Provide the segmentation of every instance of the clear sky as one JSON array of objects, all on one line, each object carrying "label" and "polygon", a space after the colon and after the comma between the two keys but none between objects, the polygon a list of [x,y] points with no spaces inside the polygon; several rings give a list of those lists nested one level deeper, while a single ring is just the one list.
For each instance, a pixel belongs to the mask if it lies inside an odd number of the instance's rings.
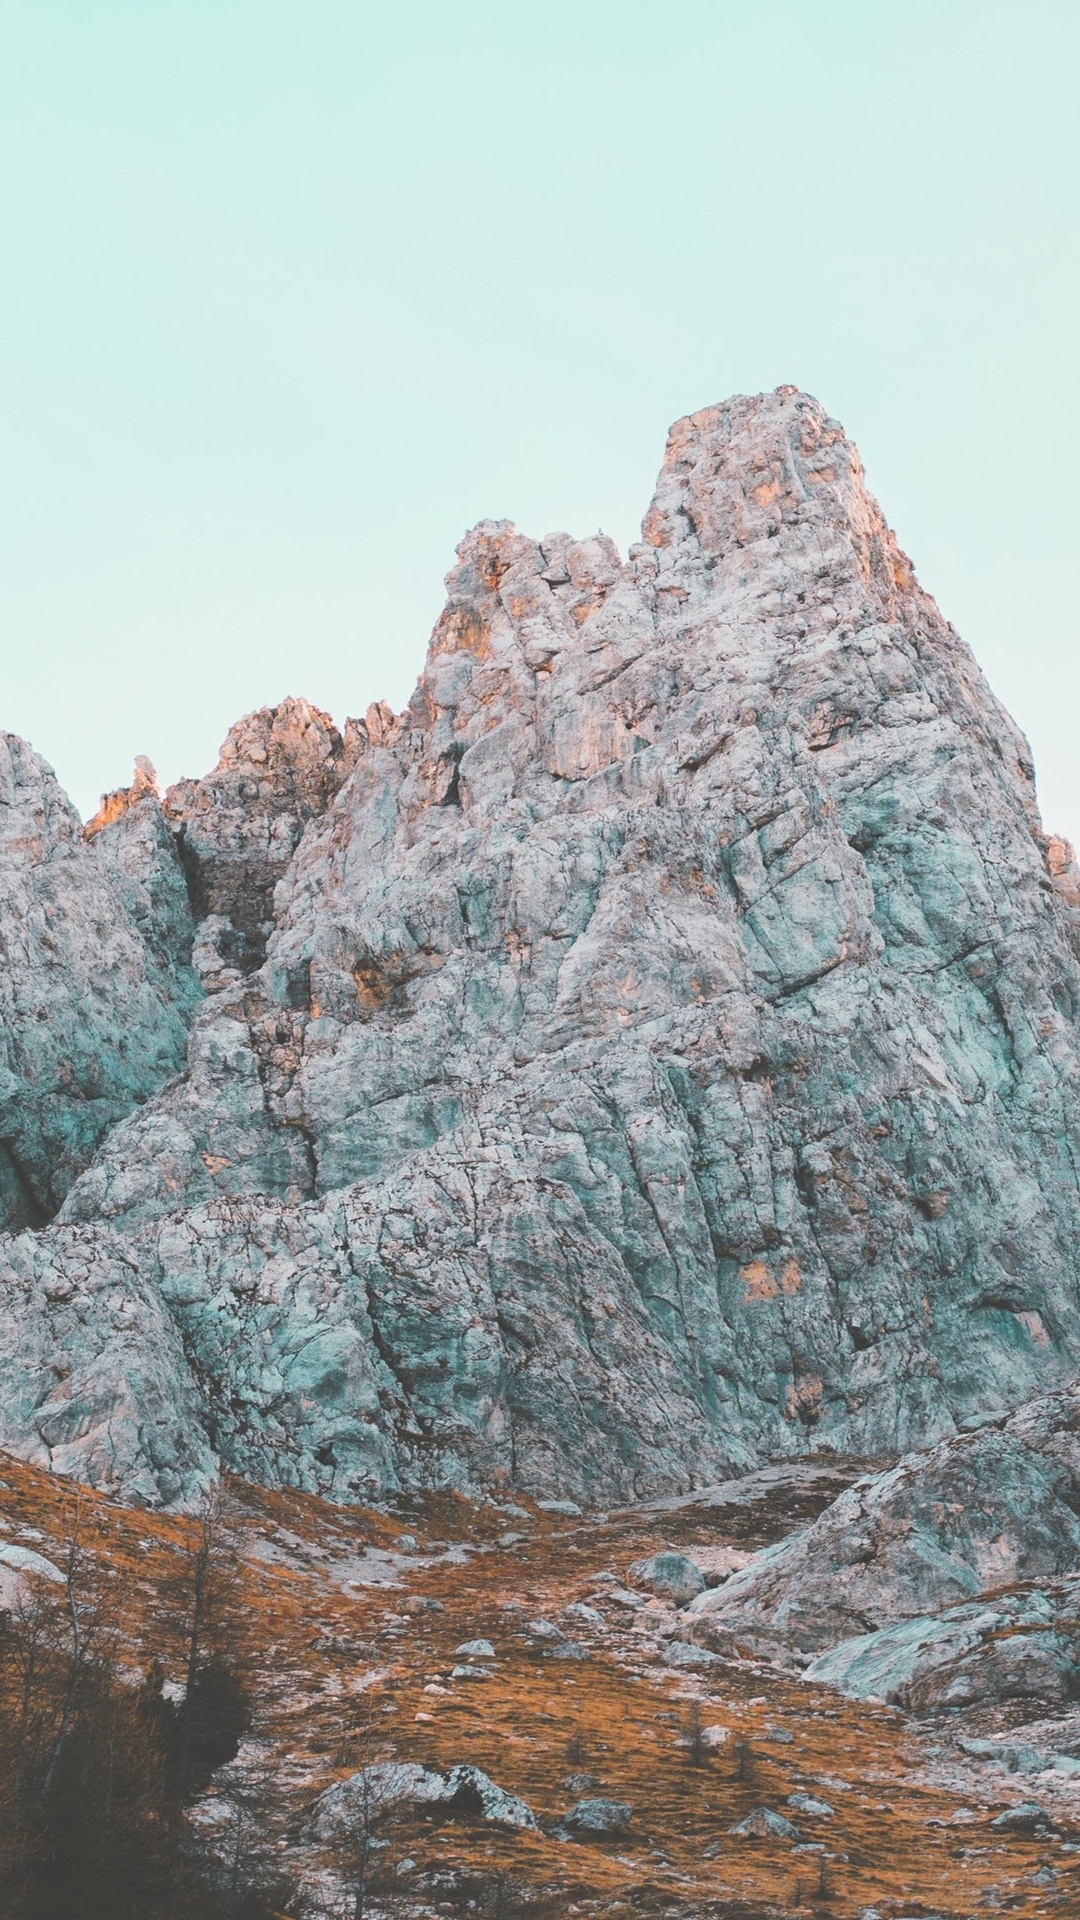
[{"label": "clear sky", "polygon": [[735,393],[795,382],[815,393],[852,433],[899,539],[1034,742],[1047,823],[1080,839],[1080,663],[1076,640],[1078,0],[547,0],[396,0],[0,0],[0,220],[3,473],[0,503],[0,726],[25,734],[51,760],[84,813],[147,752],[167,779],[207,770],[232,719],[294,691],[344,717],[382,696],[400,706],[414,683],[457,539],[478,517],[509,517],[531,533],[605,529],[624,546],[637,535],[672,418]]}]

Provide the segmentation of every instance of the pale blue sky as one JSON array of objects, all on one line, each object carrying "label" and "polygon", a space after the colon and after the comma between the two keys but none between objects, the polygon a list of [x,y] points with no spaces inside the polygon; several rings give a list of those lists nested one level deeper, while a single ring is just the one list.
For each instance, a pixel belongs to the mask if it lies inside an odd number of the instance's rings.
[{"label": "pale blue sky", "polygon": [[381,696],[400,706],[414,683],[457,539],[480,516],[510,517],[529,532],[607,530],[625,547],[644,513],[671,419],[730,394],[794,382],[816,393],[859,443],[873,486],[926,585],[964,634],[1034,743],[1047,823],[1080,838],[1075,557],[1077,108],[1078,0],[722,0],[371,4],[326,0],[0,0],[0,213],[4,460],[0,506],[0,726],[24,733],[53,762],[84,813],[147,752],[167,779],[209,768],[228,723],[251,707],[296,691],[343,717]]}]

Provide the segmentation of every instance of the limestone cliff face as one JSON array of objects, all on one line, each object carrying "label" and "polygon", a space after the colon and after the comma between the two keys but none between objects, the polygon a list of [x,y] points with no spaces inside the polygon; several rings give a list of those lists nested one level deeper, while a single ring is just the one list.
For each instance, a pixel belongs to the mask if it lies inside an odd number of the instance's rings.
[{"label": "limestone cliff face", "polygon": [[[199,989],[182,953],[183,939],[156,938],[150,926],[154,913],[145,879],[132,883],[100,842],[85,843],[80,820],[47,766],[23,741],[0,734],[0,1227],[38,1226],[54,1216],[72,1180],[84,1169],[109,1127],[147,1098],[184,1064],[187,1028]],[[183,883],[174,861],[178,913],[187,913]],[[148,848],[137,863],[147,877],[154,863]]]},{"label": "limestone cliff face", "polygon": [[917,1443],[1072,1372],[1080,1346],[1076,886],[1070,855],[1040,833],[1027,746],[896,547],[841,430],[806,396],[787,388],[696,414],[674,427],[642,541],[624,562],[606,538],[529,540],[504,523],[480,525],[463,543],[419,687],[404,715],[375,708],[341,740],[314,714],[283,786],[268,745],[278,721],[258,715],[210,780],[171,790],[164,816],[185,833],[190,899],[240,938],[231,958],[210,920],[195,939],[211,951],[183,1077],[118,1124],[63,1206],[106,1264],[123,1248],[180,1333],[214,1445],[235,1468],[348,1496],[400,1481],[501,1479],[606,1503],[810,1445],[868,1450]]}]

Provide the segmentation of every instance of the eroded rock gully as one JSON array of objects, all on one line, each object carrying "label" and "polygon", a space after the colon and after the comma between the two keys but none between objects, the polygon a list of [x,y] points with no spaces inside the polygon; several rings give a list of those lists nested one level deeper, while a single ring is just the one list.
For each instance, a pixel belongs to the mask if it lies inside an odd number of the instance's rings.
[{"label": "eroded rock gully", "polygon": [[[507,1483],[607,1506],[810,1449],[892,1454],[1067,1380],[1080,1348],[1076,872],[1069,849],[1041,832],[1028,747],[912,571],[865,486],[857,453],[813,399],[787,388],[693,414],[673,428],[642,540],[624,561],[605,537],[528,539],[506,523],[483,523],[463,541],[417,691],[403,715],[379,706],[339,737],[326,717],[296,701],[241,722],[213,774],[158,797],[146,775],[87,843],[39,761],[1,806],[5,886],[60,889],[78,935],[49,950],[44,907],[9,916],[3,1029],[11,1063],[9,1220],[33,1228],[4,1253],[4,1285],[33,1301],[33,1321],[5,1314],[6,1366],[37,1384],[3,1401],[0,1438],[31,1458],[169,1500],[221,1460],[240,1473],[350,1499],[402,1486]],[[120,1393],[107,1315],[129,1311]],[[187,1450],[157,1406],[175,1390]],[[110,1046],[121,998],[128,1045]],[[72,1291],[54,1308],[50,1274]]]}]

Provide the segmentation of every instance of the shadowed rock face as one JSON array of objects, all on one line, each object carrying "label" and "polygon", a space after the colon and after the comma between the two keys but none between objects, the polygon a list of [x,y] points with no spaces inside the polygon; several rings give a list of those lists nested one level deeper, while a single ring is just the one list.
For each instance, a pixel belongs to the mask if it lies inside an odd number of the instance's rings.
[{"label": "shadowed rock face", "polygon": [[[187,1029],[199,989],[182,952],[183,939],[153,938],[151,897],[140,880],[135,889],[102,842],[85,843],[80,820],[49,769],[25,742],[0,734],[0,1226],[40,1225],[55,1214],[74,1178],[85,1168],[108,1129],[155,1090],[184,1063]],[[187,913],[183,884],[173,858],[180,914]],[[147,871],[154,862],[148,847],[139,862]]]},{"label": "shadowed rock face", "polygon": [[348,760],[346,747],[329,717],[303,700],[291,699],[251,714],[231,729],[213,772],[199,780],[182,780],[167,791],[163,813],[176,835],[197,919],[214,921],[212,938],[203,943],[218,960],[206,970],[218,976],[211,983],[218,987],[259,965],[273,924],[273,889],[285,871],[307,822],[324,812],[340,786]]},{"label": "shadowed rock face", "polygon": [[194,1022],[184,1078],[117,1127],[66,1202],[65,1219],[124,1239],[170,1310],[197,1373],[210,1432],[232,1466],[347,1496],[401,1481],[499,1479],[608,1504],[821,1444],[868,1452],[934,1439],[971,1411],[1010,1404],[1074,1367],[1079,1344],[1075,866],[1040,833],[1027,746],[914,576],[865,487],[857,454],[814,400],[786,388],[693,415],[673,429],[643,539],[624,563],[606,538],[529,540],[505,523],[484,523],[463,541],[419,686],[404,715],[373,708],[342,745],[311,708],[295,758],[297,802],[279,846],[261,789],[246,736],[208,782],[172,790],[165,810],[198,854],[202,907],[244,936],[246,958],[202,970],[211,993]]}]

